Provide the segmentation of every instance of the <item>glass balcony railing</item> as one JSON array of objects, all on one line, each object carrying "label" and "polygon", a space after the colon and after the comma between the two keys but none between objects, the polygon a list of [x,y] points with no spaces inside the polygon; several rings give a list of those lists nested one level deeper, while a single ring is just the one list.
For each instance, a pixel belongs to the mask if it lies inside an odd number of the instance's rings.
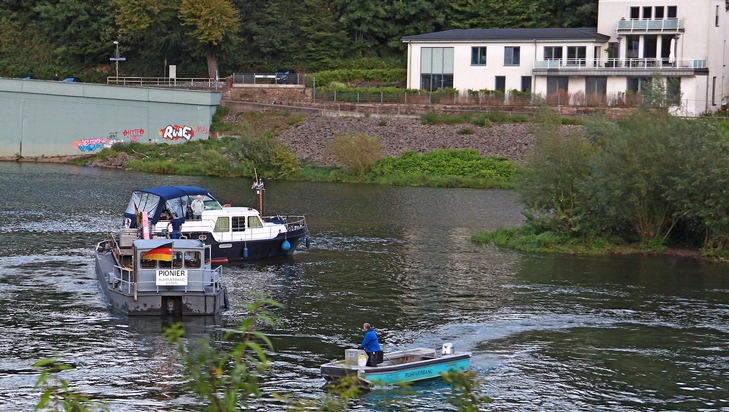
[{"label": "glass balcony railing", "polygon": [[676,32],[684,30],[684,21],[680,19],[645,20],[631,19],[629,20],[619,20],[617,24],[617,31],[622,33],[631,32]]},{"label": "glass balcony railing", "polygon": [[617,68],[626,69],[648,70],[665,69],[702,69],[707,68],[707,59],[681,59],[677,60],[669,58],[604,58],[600,59],[584,59],[534,60],[533,70],[558,69],[564,70],[601,69],[613,69]]}]

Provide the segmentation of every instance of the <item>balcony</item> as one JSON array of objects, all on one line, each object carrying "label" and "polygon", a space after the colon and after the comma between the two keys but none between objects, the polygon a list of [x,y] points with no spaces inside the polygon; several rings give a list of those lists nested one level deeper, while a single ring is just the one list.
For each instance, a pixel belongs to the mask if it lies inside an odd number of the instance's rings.
[{"label": "balcony", "polygon": [[645,33],[653,33],[657,34],[662,33],[678,33],[684,31],[684,23],[683,19],[673,19],[647,20],[631,19],[629,20],[618,20],[616,28],[617,34]]},{"label": "balcony", "polygon": [[581,76],[590,75],[648,75],[652,72],[676,76],[689,76],[694,75],[698,72],[704,72],[708,70],[707,59],[682,59],[672,61],[668,58],[604,58],[600,59],[571,59],[549,60],[535,60],[533,67],[533,75],[577,75]]}]

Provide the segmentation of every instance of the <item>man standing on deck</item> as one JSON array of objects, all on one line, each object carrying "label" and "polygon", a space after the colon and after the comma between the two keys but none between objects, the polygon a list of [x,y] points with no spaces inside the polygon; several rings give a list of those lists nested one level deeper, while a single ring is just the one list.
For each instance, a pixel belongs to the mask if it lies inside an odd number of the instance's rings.
[{"label": "man standing on deck", "polygon": [[173,217],[170,222],[170,223],[172,227],[172,231],[171,238],[174,239],[179,239],[180,237],[180,232],[182,223],[182,219],[178,217],[177,213],[173,213]]},{"label": "man standing on deck", "polygon": [[381,349],[377,335],[369,323],[363,323],[363,330],[365,334],[362,344],[357,348],[364,349],[368,356],[368,361],[367,366],[375,367],[378,363],[382,363],[383,359],[383,353]]},{"label": "man standing on deck", "polygon": [[192,201],[190,205],[192,212],[192,219],[195,220],[200,220],[202,216],[202,213],[204,209],[204,204],[202,200],[201,195],[197,195],[197,197]]}]

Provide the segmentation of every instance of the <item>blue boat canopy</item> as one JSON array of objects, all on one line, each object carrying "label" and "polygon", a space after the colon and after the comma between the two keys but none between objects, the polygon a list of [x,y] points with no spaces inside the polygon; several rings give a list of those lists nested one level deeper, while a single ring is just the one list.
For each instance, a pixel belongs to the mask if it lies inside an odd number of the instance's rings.
[{"label": "blue boat canopy", "polygon": [[175,212],[183,221],[188,213],[188,205],[200,194],[205,206],[205,210],[212,210],[223,209],[220,204],[206,189],[194,186],[162,186],[150,188],[134,190],[128,205],[124,213],[125,225],[132,228],[138,227],[141,223],[142,212],[147,212],[149,223],[154,224],[165,218],[170,219]]}]

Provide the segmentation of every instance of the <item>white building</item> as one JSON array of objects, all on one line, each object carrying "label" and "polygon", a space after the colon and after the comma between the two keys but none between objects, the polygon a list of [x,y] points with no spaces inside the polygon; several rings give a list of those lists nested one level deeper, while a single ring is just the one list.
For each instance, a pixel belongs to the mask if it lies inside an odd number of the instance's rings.
[{"label": "white building", "polygon": [[412,89],[438,90],[444,88],[455,88],[464,98],[469,91],[496,90],[503,92],[507,102],[513,90],[533,93],[545,97],[550,104],[632,106],[641,98],[640,93],[649,79],[660,78],[675,112],[695,116],[720,110],[729,90],[729,72],[726,42],[729,38],[729,0],[655,0],[649,1],[599,0],[598,28],[496,29],[473,29],[451,30],[403,37],[403,41],[408,45],[407,86]]}]

